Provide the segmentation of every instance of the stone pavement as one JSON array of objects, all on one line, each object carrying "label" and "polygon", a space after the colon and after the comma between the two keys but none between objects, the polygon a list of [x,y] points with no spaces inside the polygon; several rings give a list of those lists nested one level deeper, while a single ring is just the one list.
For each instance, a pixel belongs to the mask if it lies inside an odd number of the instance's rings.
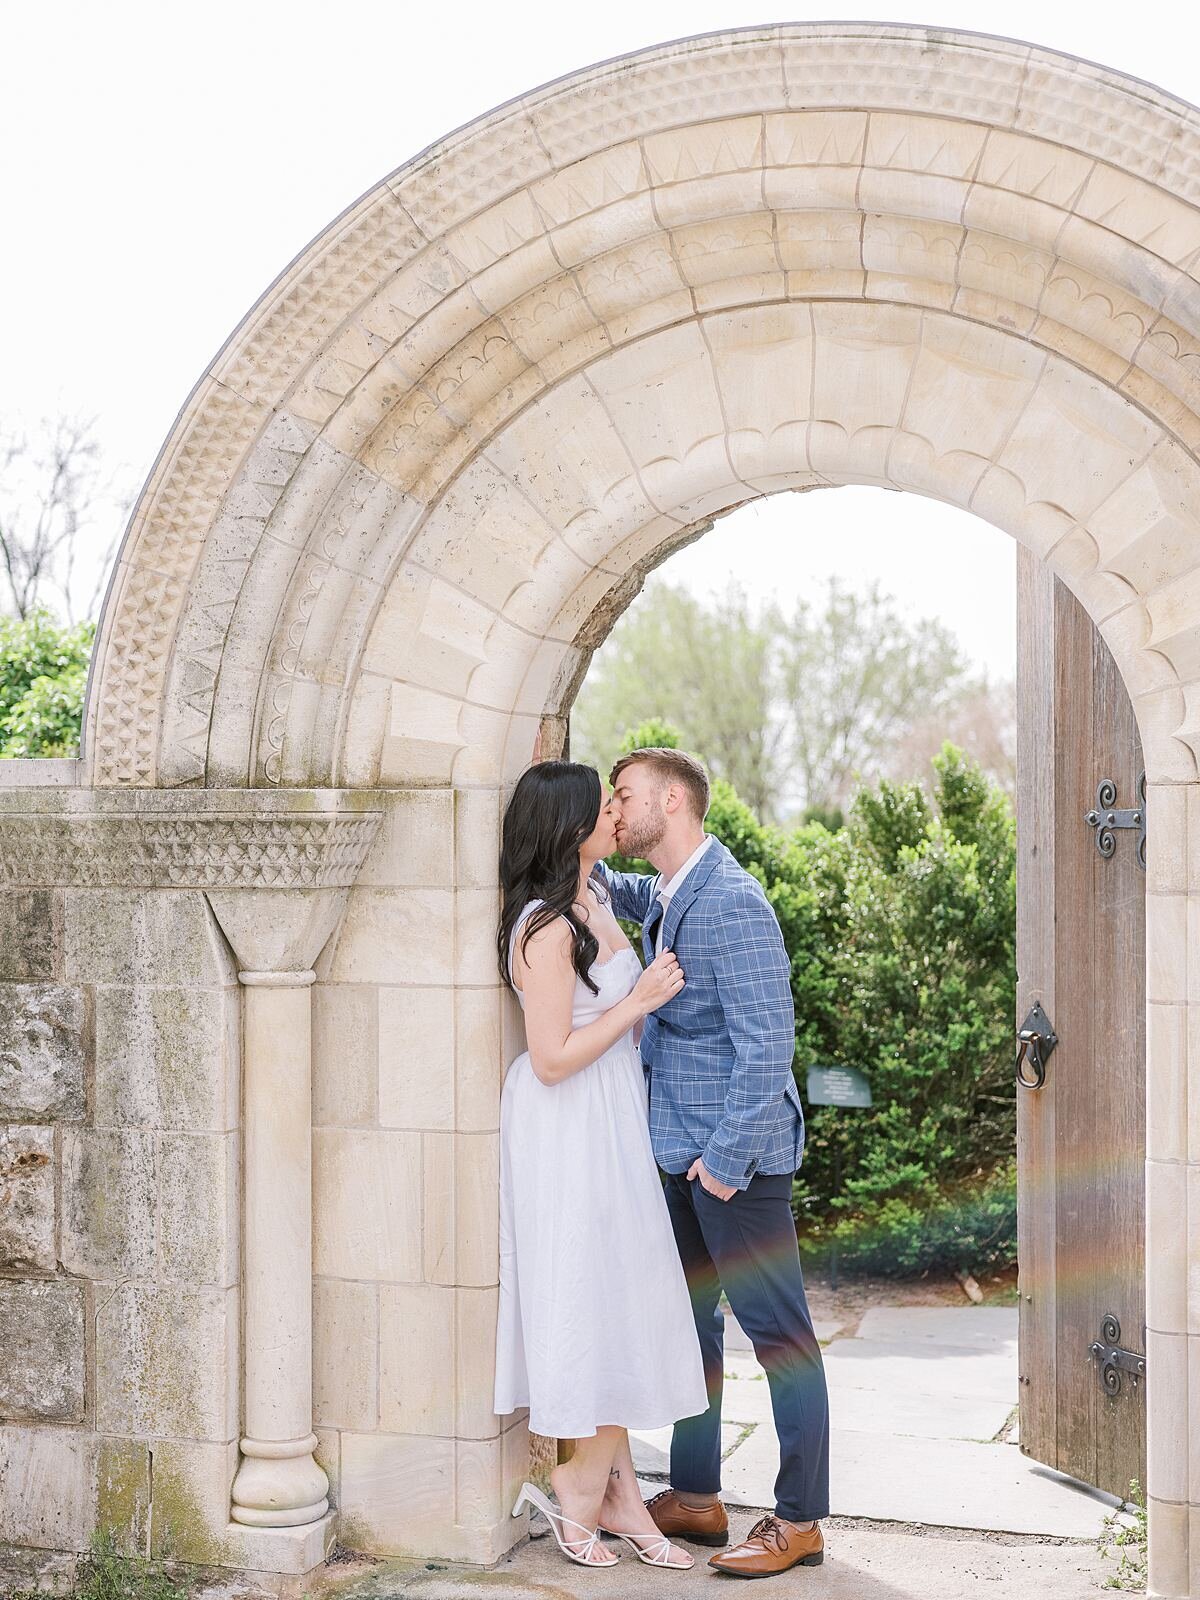
[{"label": "stone pavement", "polygon": [[[831,1387],[833,1516],[826,1524],[827,1555],[823,1567],[793,1572],[776,1582],[775,1592],[823,1600],[983,1600],[983,1596],[1053,1594],[1056,1600],[1094,1598],[1114,1565],[1101,1559],[1094,1540],[1113,1501],[1025,1459],[1016,1443],[1016,1309],[964,1307],[874,1307],[853,1328],[818,1322]],[[430,1600],[463,1600],[484,1591],[513,1600],[626,1597],[643,1583],[684,1598],[730,1592],[705,1562],[710,1552],[690,1546],[698,1565],[689,1573],[651,1574],[625,1553],[618,1568],[585,1572],[565,1562],[540,1519],[532,1519],[531,1538],[488,1573],[432,1563],[391,1563],[333,1578],[340,1600],[387,1600],[398,1595]],[[771,1502],[777,1455],[767,1383],[741,1328],[731,1318],[727,1331],[724,1417],[725,1487],[735,1541]],[[669,1429],[635,1436],[635,1456],[647,1495],[659,1488],[666,1471]]]},{"label": "stone pavement", "polygon": [[[1071,1538],[1094,1538],[1116,1501],[1024,1457],[1018,1446],[1015,1413],[1018,1393],[1016,1308],[964,1307],[883,1307],[867,1310],[850,1337],[832,1324],[819,1324],[831,1396],[831,1482],[833,1515],[943,1527]],[[771,1506],[778,1455],[766,1378],[741,1330],[732,1321],[728,1331],[724,1406],[724,1496],[732,1505]],[[636,1436],[635,1457],[640,1473],[655,1479],[666,1476],[670,1429]]]},{"label": "stone pavement", "polygon": [[[1028,1597],[1052,1594],[1055,1600],[1097,1600],[1106,1571],[1094,1545],[858,1525],[835,1521],[827,1527],[827,1556],[821,1568],[795,1570],[753,1591],[757,1595],[785,1595],[791,1600],[994,1600],[999,1596]],[[565,1562],[549,1536],[528,1540],[489,1573],[422,1563],[388,1563],[338,1582],[336,1600],[390,1600],[393,1595],[419,1600],[470,1600],[483,1595],[509,1600],[624,1600],[635,1593],[689,1600],[727,1600],[738,1591],[736,1580],[722,1579],[705,1564],[709,1552],[689,1546],[698,1563],[690,1572],[653,1572],[625,1555],[615,1569],[586,1571]],[[744,1535],[756,1513],[740,1511],[732,1515],[734,1538]]]}]

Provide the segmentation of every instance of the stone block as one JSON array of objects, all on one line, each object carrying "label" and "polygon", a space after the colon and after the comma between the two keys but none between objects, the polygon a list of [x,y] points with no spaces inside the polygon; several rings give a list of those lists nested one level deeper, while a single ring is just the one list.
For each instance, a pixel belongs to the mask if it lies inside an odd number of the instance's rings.
[{"label": "stone block", "polygon": [[381,1291],[379,1326],[379,1424],[387,1432],[453,1436],[455,1429],[455,1305],[457,1290],[425,1284],[386,1287]]},{"label": "stone block", "polygon": [[453,1555],[454,1493],[454,1441],[430,1437],[343,1432],[341,1442],[341,1540],[350,1548],[370,1553],[392,1555]]},{"label": "stone block", "polygon": [[455,975],[457,983],[475,986],[492,984],[498,979],[496,933],[499,917],[499,896],[496,889],[460,889],[455,894]]},{"label": "stone block", "polygon": [[0,1269],[54,1271],[56,1265],[54,1132],[50,1127],[0,1127]]},{"label": "stone block", "polygon": [[499,1182],[499,1140],[496,1134],[457,1135],[455,1199],[456,1251],[456,1281],[462,1286],[489,1286],[498,1282],[498,1215],[496,1198]]},{"label": "stone block", "polygon": [[426,1133],[421,1135],[422,1157],[423,1227],[422,1231],[423,1277],[426,1282],[450,1286],[456,1284],[455,1215],[455,1136],[450,1133]]},{"label": "stone block", "polygon": [[118,1549],[129,1555],[144,1553],[150,1522],[150,1447],[146,1441],[105,1436],[98,1439],[96,1469],[96,1511],[98,1524],[111,1531]]},{"label": "stone block", "polygon": [[455,1019],[456,1126],[461,1132],[495,1132],[499,1126],[499,1106],[502,1077],[502,1013],[507,993],[497,986],[489,989],[460,989],[454,998]]},{"label": "stone block", "polygon": [[221,1287],[236,1284],[238,1277],[239,1243],[238,1212],[239,1134],[158,1133],[156,1153],[158,1215],[158,1277]]},{"label": "stone block", "polygon": [[[1188,989],[1187,933],[1189,900],[1185,895],[1151,895],[1147,897],[1147,998],[1149,1002],[1180,1003],[1189,998]],[[1195,987],[1200,989],[1200,979],[1193,979]]]},{"label": "stone block", "polygon": [[123,1435],[189,1439],[224,1443],[236,1436],[238,1411],[237,1354],[238,1320],[236,1291],[167,1284],[122,1284],[97,1292],[96,1335],[96,1424],[99,1431]]},{"label": "stone block", "polygon": [[231,1563],[227,1540],[231,1485],[238,1466],[238,1442],[201,1443],[190,1440],[159,1439],[153,1445],[153,1515],[150,1546],[151,1557],[197,1563]]},{"label": "stone block", "polygon": [[95,1114],[97,1126],[154,1128],[218,1132],[238,1125],[239,1002],[236,990],[140,986],[102,987],[95,989]]},{"label": "stone block", "polygon": [[455,1124],[455,1004],[451,993],[445,989],[407,988],[379,988],[378,993],[379,1031],[379,1120],[382,1126],[449,1131]]},{"label": "stone block", "polygon": [[155,1275],[155,1229],[156,1195],[154,1133],[139,1129],[111,1130],[65,1129],[62,1136],[62,1261],[67,1270],[89,1279],[149,1279]]},{"label": "stone block", "polygon": [[471,1532],[477,1537],[498,1526],[511,1506],[503,1506],[504,1477],[501,1440],[498,1432],[495,1437],[485,1439],[457,1440],[455,1448],[456,1523],[460,1529]]},{"label": "stone block", "polygon": [[502,795],[499,789],[459,789],[454,792],[454,834],[455,852],[454,875],[456,884],[461,887],[488,888],[494,885],[499,857]]},{"label": "stone block", "polygon": [[0,983],[50,982],[63,976],[63,891],[50,889],[27,889],[0,891]]},{"label": "stone block", "polygon": [[496,1198],[498,1183],[498,1136],[494,1134],[428,1134],[423,1135],[424,1237],[424,1280],[438,1284],[484,1287],[498,1283],[498,1216]]},{"label": "stone block", "polygon": [[0,1415],[3,1419],[73,1421],[82,1419],[84,1404],[84,1292],[81,1285],[57,1280],[1,1280],[0,1285]]},{"label": "stone block", "polygon": [[[313,1285],[313,1402],[315,1422],[332,1428],[368,1431],[376,1426],[379,1409],[379,1294],[384,1293],[376,1285],[317,1277]],[[414,1329],[410,1336],[415,1344],[419,1335]]]},{"label": "stone block", "polygon": [[86,1108],[85,1067],[88,1050],[85,1003],[82,989],[53,984],[0,982],[0,1118],[24,1121],[41,1120],[74,1121],[84,1118]]},{"label": "stone block", "polygon": [[445,889],[353,890],[339,934],[328,974],[332,982],[393,984],[398,983],[434,984],[452,982],[453,942],[453,893]]},{"label": "stone block", "polygon": [[1159,1333],[1150,1328],[1146,1332],[1147,1371],[1155,1373],[1157,1397],[1155,1414],[1156,1425],[1147,1431],[1147,1479],[1152,1491],[1164,1500],[1185,1501],[1188,1497],[1190,1431],[1188,1419],[1189,1356],[1197,1341],[1182,1335]]},{"label": "stone block", "polygon": [[126,1554],[226,1565],[236,1564],[228,1547],[230,1486],[238,1464],[238,1443],[206,1444],[191,1441],[127,1439],[105,1435],[97,1440],[96,1489],[97,1522],[114,1533],[119,1548]]},{"label": "stone block", "polygon": [[41,1549],[80,1550],[86,1547],[93,1525],[95,1450],[93,1438],[63,1428],[30,1428],[0,1427],[0,1541]]},{"label": "stone block", "polygon": [[498,1308],[498,1287],[480,1288],[460,1288],[455,1291],[455,1434],[461,1439],[490,1439],[499,1434],[501,1423],[493,1408],[495,1373],[495,1336]]},{"label": "stone block", "polygon": [[386,795],[387,805],[377,833],[356,882],[369,887],[443,887],[451,880],[454,843],[454,793],[448,788],[393,792]]},{"label": "stone block", "polygon": [[219,986],[228,980],[227,954],[219,944],[219,936],[201,891],[80,890],[68,891],[66,899],[64,972],[69,981],[82,983],[182,985],[192,987]]},{"label": "stone block", "polygon": [[313,1215],[315,1271],[323,1276],[382,1282],[418,1281],[421,1277],[421,1135],[405,1132],[316,1128],[313,1134]]},{"label": "stone block", "polygon": [[312,988],[312,1079],[314,1124],[347,1125],[373,1125],[377,1118],[378,1079],[377,1056],[379,1047],[378,996],[374,986],[318,983]]}]

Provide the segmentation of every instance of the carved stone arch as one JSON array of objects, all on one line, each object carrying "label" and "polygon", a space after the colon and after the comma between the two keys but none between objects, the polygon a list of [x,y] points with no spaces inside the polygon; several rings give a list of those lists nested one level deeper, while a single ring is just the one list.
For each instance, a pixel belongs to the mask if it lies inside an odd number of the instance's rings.
[{"label": "carved stone arch", "polygon": [[[930,328],[956,373],[978,369],[970,415],[997,414],[1019,389],[1053,427],[1096,429],[1106,443],[1100,483],[1070,481],[1064,456],[1053,488],[1025,488],[1019,461],[981,457],[987,476],[1074,524],[1057,557],[1113,643],[1139,703],[1154,777],[1194,774],[1194,620],[1187,615],[1188,515],[1195,466],[1200,140],[1195,111],[1144,84],[1039,48],[979,35],[866,24],[801,24],[696,38],[588,69],[503,107],[434,146],[367,193],[288,269],[214,361],[175,426],[132,519],[104,616],[87,717],[87,771],[98,786],[328,783],[363,764],[347,730],[363,725],[361,672],[368,637],[408,549],[443,568],[433,529],[468,492],[462,482],[534,414],[552,421],[605,406],[594,382],[704,340],[718,318],[799,305],[817,338],[843,341],[847,378],[824,397],[791,393],[791,416],[777,417],[770,483],[907,480],[889,431],[902,427],[903,394],[866,395],[860,373],[879,368],[902,387]],[[511,540],[482,602],[503,615],[511,594],[560,592],[600,603],[609,569],[626,564],[633,538],[644,561],[716,493],[703,441],[730,460],[704,410],[714,399],[710,380],[691,406],[677,382],[674,446],[688,449],[669,491],[646,481],[664,444],[630,390],[623,391],[622,517],[573,553],[567,531],[615,485],[581,482],[549,498]],[[955,462],[925,470],[925,491],[960,500],[981,489]],[[922,437],[934,462],[955,448],[927,416]],[[730,467],[727,504],[757,492]],[[491,677],[483,622],[477,625],[479,681]],[[829,428],[859,443],[833,450]],[[1136,478],[1121,490],[1120,452]],[[995,429],[988,448],[1015,454]],[[724,430],[745,433],[746,407]]]},{"label": "carved stone arch", "polygon": [[[929,494],[972,510],[1035,549],[1080,597],[1114,651],[1139,715],[1158,830],[1150,857],[1150,1191],[1150,1464],[1154,1591],[1182,1597],[1189,1588],[1187,1437],[1200,1423],[1178,1214],[1160,1201],[1188,1161],[1186,1040],[1197,1002],[1187,932],[1198,920],[1194,868],[1200,701],[1200,112],[1141,81],[1027,44],[953,30],[838,21],[743,30],[681,41],[586,69],[501,107],[425,151],[360,199],[285,271],[210,365],[179,417],[135,509],[106,603],[88,695],[84,761],[94,789],[382,787],[399,791],[317,987],[388,985],[402,945],[434,1026],[440,989],[453,990],[458,1037],[499,1039],[487,939],[499,790],[528,761],[540,719],[565,712],[589,653],[649,568],[711,518],[758,494],[859,482]],[[416,1246],[431,1286],[453,1287],[459,1413],[438,1420],[427,1493],[463,1482],[412,1537],[440,1553],[492,1554],[509,1532],[497,1508],[512,1445],[482,1431],[483,1382],[469,1360],[486,1335],[489,1090],[460,1062],[454,1100],[411,1136],[445,1153],[447,1234]],[[362,1144],[344,1151],[345,1171],[371,1171]],[[441,938],[454,953],[449,973],[431,964]]]}]

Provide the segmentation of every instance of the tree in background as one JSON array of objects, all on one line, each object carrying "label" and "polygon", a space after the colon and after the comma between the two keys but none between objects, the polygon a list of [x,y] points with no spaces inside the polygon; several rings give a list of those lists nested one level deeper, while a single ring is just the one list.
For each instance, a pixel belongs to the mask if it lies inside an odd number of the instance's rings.
[{"label": "tree in background", "polygon": [[24,619],[0,617],[0,758],[73,757],[78,751],[87,672],[95,629],[90,621],[63,628],[46,609],[33,609]]},{"label": "tree in background", "polygon": [[908,621],[874,583],[859,594],[833,579],[821,608],[800,599],[790,618],[777,620],[778,698],[796,785],[806,808],[843,808],[859,782],[870,781],[887,771],[893,749],[920,719],[939,719],[970,684],[969,664],[946,627],[933,620]]},{"label": "tree in background", "polygon": [[946,629],[934,621],[909,621],[875,586],[858,595],[833,581],[820,607],[802,600],[788,617],[775,602],[754,610],[736,585],[717,603],[706,602],[660,580],[619,620],[582,687],[571,718],[573,753],[607,771],[623,729],[659,717],[678,729],[681,744],[703,756],[713,775],[727,781],[759,817],[777,821],[796,816],[837,824],[856,785],[879,777],[927,774],[934,729],[953,729],[957,739],[1005,779],[1012,765],[1000,742],[1011,735],[1011,719],[988,714],[993,692],[972,677],[965,658]]},{"label": "tree in background", "polygon": [[46,421],[32,438],[9,429],[0,434],[0,577],[7,592],[6,608],[23,620],[40,607],[56,603],[70,622],[75,620],[80,559],[88,548],[103,552],[81,613],[85,617],[95,616],[116,542],[115,530],[123,524],[128,503],[104,476],[94,421],[62,415]]},{"label": "tree in background", "polygon": [[0,430],[0,710],[0,759],[71,756],[78,751],[88,664],[95,633],[94,621],[74,621],[80,593],[87,596],[81,608],[84,618],[95,616],[127,503],[103,471],[94,422],[64,415],[43,424],[33,436]]},{"label": "tree in background", "polygon": [[619,621],[593,665],[571,714],[572,754],[607,774],[624,730],[658,717],[680,730],[682,743],[702,754],[712,774],[727,778],[760,813],[770,816],[786,771],[779,760],[773,660],[775,633],[773,618],[756,616],[743,592],[733,586],[722,600],[710,606],[681,589],[659,582]]}]

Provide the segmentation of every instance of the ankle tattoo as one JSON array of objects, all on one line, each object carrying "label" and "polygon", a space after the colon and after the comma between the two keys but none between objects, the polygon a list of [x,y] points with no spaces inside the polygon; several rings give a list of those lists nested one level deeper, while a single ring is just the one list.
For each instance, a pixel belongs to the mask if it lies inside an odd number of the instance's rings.
[{"label": "ankle tattoo", "polygon": [[609,1476],[619,1479],[621,1475],[620,1469],[613,1467],[610,1471]]}]

